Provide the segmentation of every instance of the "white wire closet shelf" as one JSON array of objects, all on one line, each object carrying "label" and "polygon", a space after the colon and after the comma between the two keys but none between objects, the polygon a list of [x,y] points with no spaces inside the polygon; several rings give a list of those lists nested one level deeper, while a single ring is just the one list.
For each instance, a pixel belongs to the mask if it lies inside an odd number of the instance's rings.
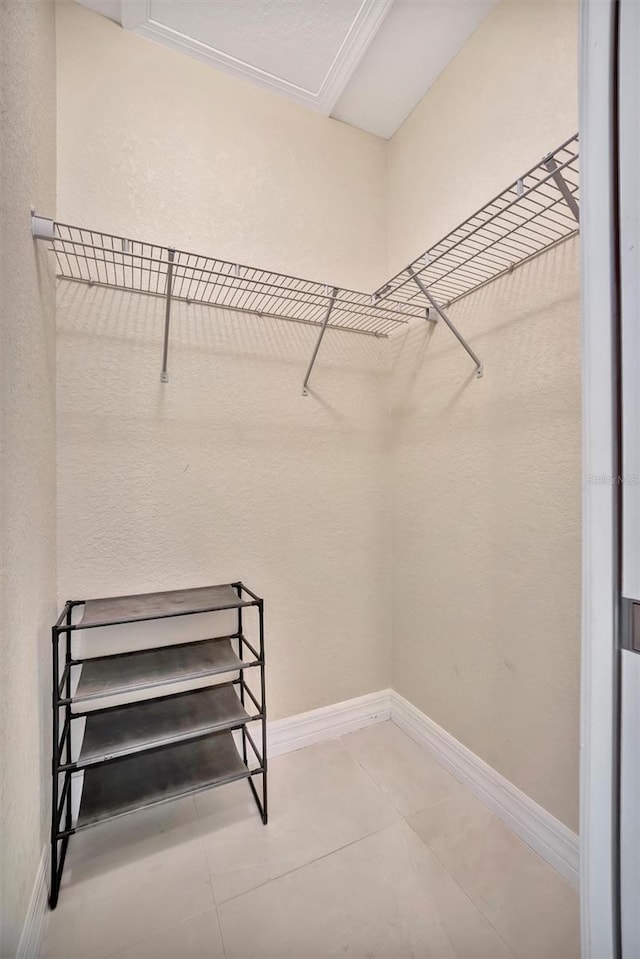
[{"label": "white wire closet shelf", "polygon": [[397,306],[414,304],[421,294],[414,284],[416,275],[440,304],[445,307],[577,233],[579,229],[579,161],[578,138],[576,134],[452,231],[409,264],[374,294],[377,303]]},{"label": "white wire closet shelf", "polygon": [[579,228],[579,160],[578,135],[574,135],[372,294],[368,294],[207,256],[54,221],[33,214],[33,236],[49,240],[56,259],[58,278],[161,297],[165,300],[165,335],[161,380],[168,381],[167,360],[171,301],[175,300],[318,326],[320,332],[303,385],[304,394],[326,328],[386,338],[414,319],[436,319],[429,314],[429,306],[446,323],[482,373],[482,363],[444,311],[450,304],[575,235]]},{"label": "white wire closet shelf", "polygon": [[392,304],[385,306],[375,304],[372,295],[339,288],[334,299],[333,288],[324,284],[241,264],[130,239],[90,229],[55,222],[52,248],[56,257],[58,278],[157,296],[166,297],[170,283],[172,300],[321,326],[330,298],[334,300],[329,328],[380,336],[384,336],[413,317],[424,317],[424,308],[417,305]]}]

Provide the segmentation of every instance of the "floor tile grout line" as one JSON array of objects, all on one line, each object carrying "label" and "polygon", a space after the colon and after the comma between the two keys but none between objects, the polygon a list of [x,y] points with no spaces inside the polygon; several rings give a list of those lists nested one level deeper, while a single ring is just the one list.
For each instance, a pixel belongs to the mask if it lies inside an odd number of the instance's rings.
[{"label": "floor tile grout line", "polygon": [[[202,853],[211,892],[211,905],[205,909],[184,917],[175,922],[163,927],[148,935],[134,941],[114,953],[110,953],[103,959],[117,959],[121,955],[129,950],[149,941],[181,924],[192,920],[211,911],[215,911],[216,919],[221,938],[222,934],[217,913],[210,872],[202,835],[199,825],[199,819],[194,795],[188,797],[193,808],[194,819],[189,821],[194,823],[197,827],[195,839],[199,841]],[[223,954],[226,959],[226,955],[223,943]]]},{"label": "floor tile grout line", "polygon": [[[185,848],[192,843],[196,843],[200,838],[200,834],[195,817],[180,823],[168,830],[159,830],[137,838],[135,842],[157,841],[162,837],[169,837],[171,831],[175,828],[179,830],[193,826],[194,832],[177,841],[172,841],[170,845],[149,854],[134,857],[123,863],[119,863],[103,868],[101,872],[81,878],[72,879],[73,868],[80,868],[86,865],[121,852],[125,848],[108,849],[100,851],[97,855],[79,859],[74,863],[68,862],[67,871],[60,889],[60,898],[59,905],[74,908],[82,906],[87,906],[104,898],[108,893],[98,891],[88,897],[69,900],[69,896],[86,882],[92,883],[103,880],[108,875],[122,867],[135,869],[150,858],[157,856],[163,856]],[[50,909],[48,914],[51,919],[54,914]]]},{"label": "floor tile grout line", "polygon": [[[381,793],[400,815],[405,823],[420,840],[428,851],[432,855],[463,894],[480,913],[517,959],[519,958],[511,945],[498,930],[479,904],[470,896],[440,860],[436,854],[409,822],[408,818],[417,815],[423,811],[434,808],[442,803],[449,801],[450,797],[445,796],[435,802],[422,807],[418,810],[406,814],[400,810],[365,766],[361,763],[359,759],[349,748],[347,744],[343,742],[345,748],[367,775],[378,787]],[[456,780],[459,785],[471,792],[465,785]],[[439,762],[439,767],[451,775]],[[406,736],[407,734],[400,727],[396,727]],[[496,815],[489,810],[487,811],[492,816]],[[426,756],[431,755],[425,750]],[[389,720],[394,725],[393,720]]]},{"label": "floor tile grout line", "polygon": [[206,850],[205,842],[202,827],[202,823],[195,795],[191,797],[193,802],[196,820],[198,836],[202,850],[211,892],[211,897],[222,949],[223,959],[227,956],[223,933],[218,910],[218,905],[215,898],[213,879]]},{"label": "floor tile grout line", "polygon": [[116,952],[110,953],[101,959],[118,959],[118,957],[135,947],[148,942],[160,935],[169,931],[182,924],[193,920],[213,910],[211,906],[206,909],[197,912],[191,915],[186,916],[167,926],[165,926],[148,935],[136,940],[121,948]]},{"label": "floor tile grout line", "polygon": [[[424,810],[432,808],[441,802],[446,801],[449,797],[446,796],[430,804],[420,807],[419,809],[406,814],[402,811],[385,791],[380,783],[378,783],[373,774],[365,767],[357,756],[350,750],[346,743],[342,743],[358,765],[377,787],[381,794],[398,813],[404,819],[408,815],[415,815]],[[464,784],[460,784],[444,767],[439,767],[460,785],[465,788]],[[429,752],[426,753],[427,758],[431,758]],[[405,735],[404,730],[399,730]],[[411,742],[410,737],[407,737]]]},{"label": "floor tile grout line", "polygon": [[[511,944],[507,941],[503,935],[486,913],[482,907],[464,888],[441,860],[437,854],[410,823],[407,817],[403,817],[406,824],[424,845],[426,849],[434,858],[456,886],[470,903],[477,909],[499,938],[507,947],[516,959],[520,959],[518,955]],[[411,816],[416,815],[412,812]]]},{"label": "floor tile grout line", "polygon": [[[402,817],[404,814],[387,794],[380,783],[376,779],[371,772],[367,769],[356,755],[355,755],[341,736],[338,740],[342,745],[348,754],[354,761],[360,770],[366,775],[369,780],[376,788],[382,798]],[[381,727],[384,723],[374,724]],[[386,721],[391,723],[391,720]]]},{"label": "floor tile grout line", "polygon": [[241,898],[282,879],[325,859],[333,855],[372,837],[380,834],[399,825],[395,822],[384,826],[379,829],[374,830],[333,849],[329,850],[314,858],[299,864],[276,876],[240,893],[237,893],[218,904],[222,906],[237,899]]},{"label": "floor tile grout line", "polygon": [[[444,797],[429,805],[422,807],[418,810],[407,814],[403,813],[386,793],[370,772],[362,764],[359,759],[349,748],[347,744],[343,742],[345,748],[367,775],[378,787],[381,793],[400,815],[403,821],[421,841],[427,850],[436,860],[467,899],[480,913],[494,930],[500,939],[513,954],[516,959],[518,958],[510,943],[506,941],[502,935],[482,909],[463,888],[421,836],[417,832],[409,822],[407,817],[414,816],[425,810],[432,809],[439,804],[449,801],[449,797]],[[403,730],[399,730],[406,736]]]},{"label": "floor tile grout line", "polygon": [[227,954],[223,931],[219,916],[218,907],[214,899],[214,907],[218,930],[220,936],[220,940],[222,945],[222,949],[223,959],[226,959]]},{"label": "floor tile grout line", "polygon": [[[485,809],[489,813],[505,825],[511,832],[546,864],[550,865],[531,847],[487,806],[475,794],[466,783],[459,779],[440,762],[439,758],[411,738],[401,727],[396,725],[392,717],[389,722],[423,753],[426,759],[435,763],[440,771],[445,773],[457,786],[472,795]],[[386,793],[383,788],[355,754],[349,748],[346,743],[342,743],[349,753],[363,770],[378,787],[384,797],[398,812],[404,818],[417,815],[421,812],[431,809],[443,802],[449,801],[451,796],[444,796],[436,800],[408,813],[403,812]]]},{"label": "floor tile grout line", "polygon": [[[536,848],[522,835],[513,828],[508,821],[495,811],[495,807],[491,802],[486,800],[469,785],[464,774],[459,774],[448,767],[437,753],[432,751],[426,744],[419,742],[410,735],[403,726],[397,723],[392,713],[390,720],[409,740],[413,742],[446,773],[460,786],[472,795],[483,807],[490,814],[515,836],[524,845],[545,865],[552,869],[566,884],[573,885],[567,877],[557,866],[543,856],[540,851]],[[414,815],[429,807],[423,807],[415,813],[410,814]],[[485,792],[481,788],[480,792]]]},{"label": "floor tile grout line", "polygon": [[402,818],[404,814],[387,794],[381,785],[377,781],[373,775],[363,764],[360,760],[349,748],[347,744],[343,741],[342,737],[339,738],[343,746],[359,767],[376,787],[384,798]]},{"label": "floor tile grout line", "polygon": [[[389,824],[378,829],[368,832],[361,836],[305,862],[294,866],[276,876],[259,883],[247,890],[229,897],[218,904],[213,895],[216,908],[243,896],[255,890],[263,887],[305,867],[323,859],[362,840],[382,832],[394,824]],[[376,788],[382,797],[401,818],[402,814],[386,795],[379,785],[353,755],[339,735],[333,739],[313,744],[291,752],[297,752],[307,748],[326,743],[335,742],[339,743],[347,754],[366,775]],[[202,830],[202,820],[194,797],[196,811],[198,823],[198,831],[204,846],[204,836]],[[209,866],[209,861],[205,850],[205,856],[210,880],[214,880]]]},{"label": "floor tile grout line", "polygon": [[[194,843],[192,856],[199,847],[205,862],[205,873],[210,889],[210,905],[154,931],[108,955],[103,959],[115,959],[169,931],[213,911],[216,920],[222,956],[226,959],[227,951],[220,919],[220,911],[225,904],[249,895],[259,889],[315,864],[362,842],[396,828],[400,825],[407,826],[453,884],[493,931],[513,959],[519,959],[520,953],[506,938],[486,912],[482,897],[477,901],[478,893],[468,892],[426,840],[420,834],[410,821],[422,813],[442,807],[451,802],[453,797],[446,795],[415,810],[404,813],[386,793],[381,785],[344,740],[350,733],[303,748],[299,751],[326,744],[339,743],[339,747],[352,762],[353,775],[356,769],[364,773],[367,781],[372,783],[386,806],[399,817],[396,821],[372,830],[306,861],[293,866],[282,873],[217,903],[214,892],[214,877],[207,852],[207,836],[215,836],[215,831],[205,831],[205,823],[208,816],[200,812],[196,796],[189,797],[192,816],[189,821],[194,827],[192,838],[200,841]],[[554,869],[474,793],[467,784],[457,779],[426,749],[416,744],[428,759],[433,759],[437,766],[449,775],[463,791],[471,796],[480,804],[491,819],[507,830],[520,845],[544,866]],[[397,727],[407,739],[412,740],[405,731]],[[341,764],[348,765],[344,757]],[[206,939],[213,945],[214,939]],[[567,879],[558,874],[565,883]],[[492,903],[486,902],[489,909]]]},{"label": "floor tile grout line", "polygon": [[213,879],[206,850],[203,832],[201,826],[201,820],[195,795],[192,798],[194,806],[199,837],[210,886],[212,903],[221,944],[222,946],[222,958],[226,959],[226,948],[216,901],[214,892]]},{"label": "floor tile grout line", "polygon": [[[396,827],[399,823],[393,823],[371,832],[359,838],[327,852],[313,859],[299,865],[271,879],[257,885],[243,892],[228,898],[218,905],[222,906],[241,898],[310,866],[361,842],[392,829]],[[519,959],[518,955],[510,944],[500,932],[478,903],[472,898],[440,860],[436,854],[409,823],[404,815],[400,814],[402,823],[408,827],[424,846],[428,854],[432,856],[465,898],[490,926],[512,955],[514,959]],[[222,925],[219,924],[220,932],[223,938]]]}]

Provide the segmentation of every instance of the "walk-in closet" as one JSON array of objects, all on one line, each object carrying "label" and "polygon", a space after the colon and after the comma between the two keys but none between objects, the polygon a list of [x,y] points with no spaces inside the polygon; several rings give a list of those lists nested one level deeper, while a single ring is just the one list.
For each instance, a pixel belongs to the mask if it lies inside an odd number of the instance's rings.
[{"label": "walk-in closet", "polygon": [[216,0],[5,0],[2,7],[3,129],[3,912],[2,959],[288,959],[448,957],[459,959],[578,959],[579,955],[579,740],[582,487],[579,247],[584,214],[578,108],[578,3],[573,0]]}]

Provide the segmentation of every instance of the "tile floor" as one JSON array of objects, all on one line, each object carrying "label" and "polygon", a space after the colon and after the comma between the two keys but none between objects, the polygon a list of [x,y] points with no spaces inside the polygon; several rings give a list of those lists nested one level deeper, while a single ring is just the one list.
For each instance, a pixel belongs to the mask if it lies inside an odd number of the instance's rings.
[{"label": "tile floor", "polygon": [[273,759],[270,771],[270,823],[263,827],[245,781],[124,818],[79,834],[71,840],[59,906],[50,917],[42,959],[320,959],[339,956],[354,959],[420,959],[431,957],[483,959],[578,959],[578,897],[574,890],[414,742],[389,722]]}]

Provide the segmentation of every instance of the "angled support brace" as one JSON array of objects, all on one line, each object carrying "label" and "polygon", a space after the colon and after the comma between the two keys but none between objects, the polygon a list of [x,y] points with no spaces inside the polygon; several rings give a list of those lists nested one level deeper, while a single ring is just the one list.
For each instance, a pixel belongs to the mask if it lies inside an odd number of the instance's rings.
[{"label": "angled support brace", "polygon": [[329,320],[338,292],[338,288],[334,287],[331,292],[330,299],[322,324],[318,339],[315,347],[303,382],[302,393],[303,396],[308,395],[308,382]]},{"label": "angled support brace", "polygon": [[167,383],[169,379],[167,367],[168,359],[168,348],[170,321],[173,278],[173,273],[175,250],[169,248],[168,255],[166,290],[165,319],[163,353],[163,362],[161,376],[161,383]]},{"label": "angled support brace", "polygon": [[448,327],[465,350],[475,363],[477,368],[476,375],[480,379],[483,375],[483,364],[464,338],[457,329],[448,317],[442,308],[426,288],[414,271],[410,267],[409,272],[418,287],[436,312]]},{"label": "angled support brace", "polygon": [[569,188],[553,156],[550,156],[544,159],[544,166],[550,172],[555,183],[576,220],[579,224],[580,218],[578,203]]}]

